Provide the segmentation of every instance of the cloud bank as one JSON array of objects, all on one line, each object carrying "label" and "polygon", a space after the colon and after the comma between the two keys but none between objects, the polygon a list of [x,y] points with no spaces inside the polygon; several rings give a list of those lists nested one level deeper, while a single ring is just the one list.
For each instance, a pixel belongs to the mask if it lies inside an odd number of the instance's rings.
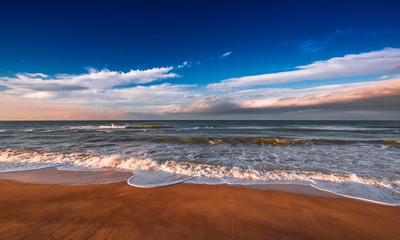
[{"label": "cloud bank", "polygon": [[[368,106],[361,107],[361,104],[356,105],[352,104],[346,105],[345,103],[357,102],[368,99],[378,99],[386,96],[386,98],[396,96],[396,99],[400,98],[400,78],[390,80],[334,85],[316,87],[301,89],[290,89],[264,88],[252,90],[236,91],[219,95],[214,95],[194,101],[184,106],[180,111],[188,113],[221,114],[226,113],[238,113],[257,114],[277,112],[289,112],[308,109],[328,109],[328,106],[334,106],[342,105],[348,110],[361,110]],[[386,102],[386,107],[378,102],[372,106],[380,106],[374,110],[400,110],[400,105],[393,102]]]},{"label": "cloud bank", "polygon": [[[204,86],[193,84],[177,84],[167,83],[168,79],[182,77],[173,71],[191,65],[188,61],[176,67],[163,67],[144,70],[131,70],[127,72],[88,69],[86,73],[78,74],[57,74],[52,76],[42,73],[21,73],[6,77],[0,77],[0,86],[4,86],[0,92],[0,120],[91,119],[215,119],[238,118],[247,119],[251,118],[268,119],[280,118],[313,119],[332,118],[341,119],[351,116],[359,118],[381,118],[400,119],[400,76],[395,74],[399,71],[400,49],[387,48],[380,51],[348,55],[297,67],[297,70],[230,79]],[[316,79],[325,79],[354,76],[364,76],[382,74],[374,81],[309,87],[300,89],[284,88],[277,86],[269,87],[265,85],[305,81]]]}]

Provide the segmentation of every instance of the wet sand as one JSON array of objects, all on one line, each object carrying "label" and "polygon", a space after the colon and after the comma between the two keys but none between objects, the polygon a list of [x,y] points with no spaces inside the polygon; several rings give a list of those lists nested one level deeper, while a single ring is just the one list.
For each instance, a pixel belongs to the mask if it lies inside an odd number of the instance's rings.
[{"label": "wet sand", "polygon": [[330,198],[275,191],[222,186],[183,184],[159,188],[145,189],[132,187],[124,182],[96,185],[76,186],[40,185],[25,184],[2,180],[0,184],[0,238],[5,239],[395,239],[399,237],[400,208],[370,204],[343,198]]},{"label": "wet sand", "polygon": [[65,185],[81,185],[100,184],[118,182],[126,182],[129,178],[133,176],[133,172],[108,170],[104,171],[73,171],[59,170],[54,167],[50,168],[47,168],[35,170],[31,170],[15,172],[4,173],[0,173],[0,180],[10,180],[21,183],[40,184]]}]

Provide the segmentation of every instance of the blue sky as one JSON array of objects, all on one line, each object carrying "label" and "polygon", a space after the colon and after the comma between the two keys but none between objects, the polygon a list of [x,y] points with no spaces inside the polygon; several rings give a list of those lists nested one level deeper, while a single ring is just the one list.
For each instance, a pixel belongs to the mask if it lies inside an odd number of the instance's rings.
[{"label": "blue sky", "polygon": [[0,92],[3,109],[0,119],[211,119],[400,119],[400,107],[388,105],[399,99],[400,50],[400,20],[398,13],[399,1],[75,1],[2,1],[0,8]]}]

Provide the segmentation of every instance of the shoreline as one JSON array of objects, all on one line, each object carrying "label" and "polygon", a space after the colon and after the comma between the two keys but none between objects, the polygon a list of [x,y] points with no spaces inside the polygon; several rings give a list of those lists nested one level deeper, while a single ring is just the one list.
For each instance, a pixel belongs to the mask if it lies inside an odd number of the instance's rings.
[{"label": "shoreline", "polygon": [[[5,180],[13,181],[17,183],[28,184],[53,185],[58,186],[82,186],[104,184],[123,182],[132,187],[139,187],[129,183],[129,179],[133,177],[134,173],[130,171],[116,171],[112,169],[108,169],[96,171],[70,170],[60,170],[56,167],[48,167],[44,168],[20,171],[6,172],[0,173],[0,181]],[[276,191],[322,197],[337,199],[341,198],[350,199],[371,204],[400,207],[398,205],[357,197],[346,195],[317,187],[310,184],[292,183],[267,183],[245,184],[225,184],[190,183],[185,181],[174,183],[167,185],[162,185],[155,188],[172,186],[178,184],[190,184],[212,186],[219,186],[236,187],[260,190],[265,191]]]},{"label": "shoreline", "polygon": [[370,204],[345,198],[337,199],[271,190],[267,191],[237,186],[233,187],[195,184],[180,184],[157,188],[135,188],[123,182],[93,185],[77,185],[73,186],[25,184],[0,179],[0,234],[8,239],[19,239],[23,238],[36,239],[117,239],[122,238],[153,239],[309,239],[395,239],[400,233],[397,224],[400,220],[400,208]]},{"label": "shoreline", "polygon": [[57,167],[49,167],[47,168],[35,169],[23,171],[8,172],[0,173],[0,180],[9,180],[14,181],[19,183],[32,184],[57,185],[73,186],[105,184],[117,182],[126,182],[133,174],[132,172],[126,171],[103,170],[99,171],[83,171],[61,170],[57,169]]}]

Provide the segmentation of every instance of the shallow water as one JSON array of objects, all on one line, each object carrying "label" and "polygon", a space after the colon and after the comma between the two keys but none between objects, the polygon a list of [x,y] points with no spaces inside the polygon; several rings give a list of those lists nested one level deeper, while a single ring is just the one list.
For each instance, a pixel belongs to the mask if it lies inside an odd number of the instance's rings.
[{"label": "shallow water", "polygon": [[0,172],[20,171],[43,168],[52,166],[66,170],[83,170],[87,171],[107,169],[126,170],[140,173],[140,185],[151,186],[164,185],[173,179],[183,179],[194,177],[190,182],[215,184],[228,183],[296,183],[309,184],[339,193],[394,204],[400,204],[400,121],[59,121],[50,122],[0,122]]}]

